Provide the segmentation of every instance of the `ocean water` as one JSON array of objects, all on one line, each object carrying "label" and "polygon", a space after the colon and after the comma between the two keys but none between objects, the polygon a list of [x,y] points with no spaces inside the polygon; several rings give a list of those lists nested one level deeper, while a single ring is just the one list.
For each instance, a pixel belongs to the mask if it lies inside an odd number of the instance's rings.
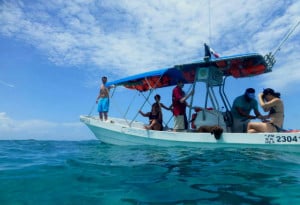
[{"label": "ocean water", "polygon": [[35,204],[42,205],[53,204],[57,205],[96,204],[154,205],[159,204],[165,205],[172,204],[184,205],[210,204],[287,204],[291,205],[300,204],[300,154],[268,150],[256,149],[203,149],[176,147],[170,148],[143,146],[116,146],[103,144],[99,141],[44,141],[26,140],[24,141],[0,141],[0,204],[25,205]]}]

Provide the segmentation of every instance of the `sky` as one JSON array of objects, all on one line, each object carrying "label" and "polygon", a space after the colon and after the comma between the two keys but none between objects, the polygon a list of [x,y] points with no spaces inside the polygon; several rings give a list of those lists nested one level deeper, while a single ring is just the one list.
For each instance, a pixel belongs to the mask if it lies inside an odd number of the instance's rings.
[{"label": "sky", "polygon": [[[97,115],[95,101],[98,94],[101,76],[107,76],[109,81],[116,80],[130,75],[203,59],[204,51],[203,44],[207,43],[221,56],[249,53],[259,53],[263,55],[276,50],[287,34],[300,20],[300,1],[296,0],[229,0],[225,1],[217,0],[150,0],[143,1],[135,0],[74,0],[70,1],[58,0],[0,0],[0,139],[76,140],[85,140],[96,139],[86,126],[79,121],[79,116],[91,113]],[[280,93],[285,105],[285,128],[300,129],[300,57],[300,26],[298,26],[280,48],[276,54],[276,63],[271,73],[245,79],[228,79],[225,89],[231,102],[249,87],[255,88],[258,93],[269,86]],[[111,100],[109,116],[122,116],[119,109],[126,110],[125,105],[140,101],[136,99],[144,97],[140,94],[132,99],[135,94],[120,88],[120,94],[115,94]],[[161,95],[163,104],[169,105],[171,101],[171,88],[154,91]],[[130,107],[136,111],[141,107]],[[202,90],[197,90],[201,97]]]}]

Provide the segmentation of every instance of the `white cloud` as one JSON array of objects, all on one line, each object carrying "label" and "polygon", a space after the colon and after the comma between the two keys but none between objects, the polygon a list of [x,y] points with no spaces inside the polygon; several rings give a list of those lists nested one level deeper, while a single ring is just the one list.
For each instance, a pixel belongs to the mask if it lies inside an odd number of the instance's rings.
[{"label": "white cloud", "polygon": [[15,120],[11,118],[4,112],[0,112],[0,140],[22,140],[26,139],[49,140],[84,140],[97,139],[89,132],[87,132],[88,128],[84,126],[81,122],[63,123],[51,122],[47,121],[34,119],[32,120]]},{"label": "white cloud", "polygon": [[296,91],[299,91],[300,81],[299,82],[300,77],[300,73],[298,70],[300,65],[298,64],[291,64],[288,62],[293,62],[288,58],[283,60],[285,61],[285,62],[281,64],[277,65],[273,68],[274,72],[271,73],[265,76],[264,75],[263,87],[271,87],[282,91],[280,92],[288,93],[292,93]]},{"label": "white cloud", "polygon": [[[234,1],[209,0],[197,2],[189,0],[150,1],[128,0],[109,1],[111,0],[95,1],[91,0],[87,1],[78,0],[74,1],[37,1],[25,2],[13,0],[3,2],[0,7],[0,34],[13,37],[33,45],[44,53],[53,63],[64,65],[74,65],[79,67],[83,65],[92,65],[108,72],[114,72],[114,77],[118,78],[120,74],[125,75],[186,62],[202,58],[203,52],[203,43],[208,42],[212,44],[213,48],[222,55],[231,55],[240,53],[255,52],[265,54],[278,46],[288,28],[299,20],[300,1],[294,0],[288,2],[268,0],[260,1],[252,0]],[[287,41],[283,50],[294,47],[293,53],[299,50],[299,28],[295,32],[296,37]],[[293,73],[292,68],[288,65],[292,64],[296,67],[300,67],[299,59],[291,58],[289,64],[279,63],[287,73]],[[278,57],[278,62],[286,61],[285,55],[291,55],[284,51]],[[267,75],[266,82],[275,76]],[[279,76],[277,69],[274,75]]]},{"label": "white cloud", "polygon": [[5,86],[8,87],[14,88],[15,86],[13,84],[5,82],[5,81],[0,80],[0,84]]}]

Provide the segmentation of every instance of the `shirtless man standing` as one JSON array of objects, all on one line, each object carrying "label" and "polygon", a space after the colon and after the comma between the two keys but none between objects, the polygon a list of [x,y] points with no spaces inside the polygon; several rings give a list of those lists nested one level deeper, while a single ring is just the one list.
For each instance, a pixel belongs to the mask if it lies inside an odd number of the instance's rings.
[{"label": "shirtless man standing", "polygon": [[96,100],[96,103],[98,103],[98,109],[100,120],[103,121],[103,116],[105,121],[107,121],[108,117],[109,103],[109,91],[111,87],[106,87],[107,79],[106,75],[105,77],[104,75],[102,78],[102,85],[101,83],[99,94]]}]

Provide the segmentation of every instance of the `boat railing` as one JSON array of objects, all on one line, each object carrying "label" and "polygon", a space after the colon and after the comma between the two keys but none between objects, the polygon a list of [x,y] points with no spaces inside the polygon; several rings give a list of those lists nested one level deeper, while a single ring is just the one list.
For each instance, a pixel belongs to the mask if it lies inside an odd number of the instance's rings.
[{"label": "boat railing", "polygon": [[266,61],[267,65],[267,72],[271,72],[273,67],[276,62],[276,60],[273,54],[271,52],[269,53],[264,56],[265,63]]}]

